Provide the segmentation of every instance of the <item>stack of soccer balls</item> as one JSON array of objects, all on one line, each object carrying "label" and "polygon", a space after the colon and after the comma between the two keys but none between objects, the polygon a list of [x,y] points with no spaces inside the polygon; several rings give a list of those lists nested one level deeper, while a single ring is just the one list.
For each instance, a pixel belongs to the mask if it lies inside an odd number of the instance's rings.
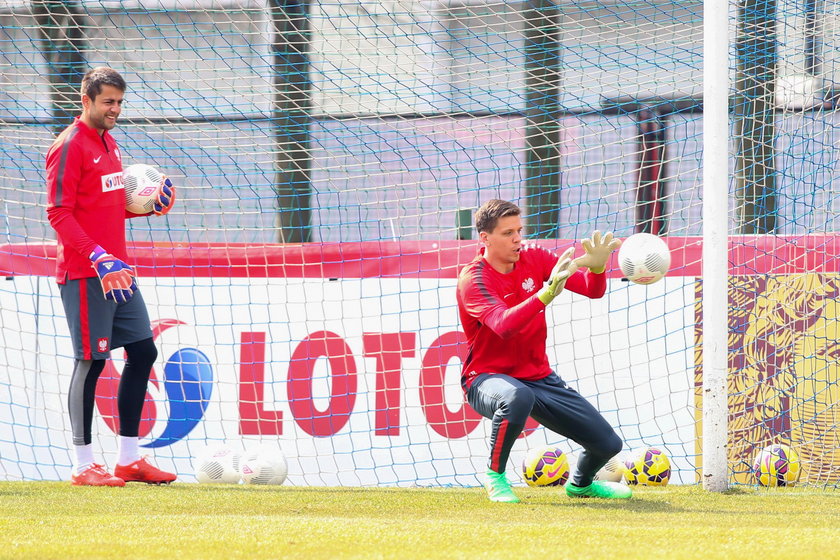
[{"label": "stack of soccer balls", "polygon": [[668,484],[671,474],[671,467],[669,458],[661,449],[654,447],[648,447],[634,454],[632,459],[625,459],[621,456],[616,456],[610,459],[595,475],[596,480],[615,482],[621,482],[625,480],[630,485],[657,486],[664,486]]},{"label": "stack of soccer balls", "polygon": [[247,484],[280,485],[285,482],[288,471],[287,463],[281,449],[276,445],[261,445],[250,449],[242,454],[226,444],[220,444],[207,448],[197,456],[195,467],[195,475],[198,482],[203,483],[214,483],[237,484],[241,481]]},{"label": "stack of soccer balls", "polygon": [[779,486],[792,486],[797,482],[801,471],[801,466],[799,456],[793,448],[784,444],[772,444],[762,449],[756,456],[754,460],[753,473],[759,485],[770,487]]},{"label": "stack of soccer balls", "polygon": [[[594,479],[612,482],[621,482],[626,479],[627,484],[650,486],[664,486],[668,484],[671,474],[671,465],[667,455],[657,447],[649,447],[633,455],[634,458],[626,461],[620,456],[612,457],[596,474]],[[530,487],[564,485],[570,477],[569,462],[565,453],[555,446],[546,446],[529,451],[522,465],[523,478]]]}]

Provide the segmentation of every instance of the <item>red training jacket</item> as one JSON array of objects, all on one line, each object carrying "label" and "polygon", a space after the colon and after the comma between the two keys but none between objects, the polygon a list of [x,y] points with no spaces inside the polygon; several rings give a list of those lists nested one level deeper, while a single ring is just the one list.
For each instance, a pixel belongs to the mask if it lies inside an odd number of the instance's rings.
[{"label": "red training jacket", "polygon": [[48,220],[57,233],[57,250],[56,279],[60,285],[71,279],[78,279],[97,276],[88,257],[98,244],[118,259],[126,261],[125,221],[127,214],[123,184],[121,155],[115,140],[107,130],[101,135],[78,119],[58,136],[46,154]]},{"label": "red training jacket", "polygon": [[[537,293],[549,276],[558,259],[556,254],[535,246],[523,245],[513,271],[505,275],[497,271],[484,259],[482,246],[480,254],[460,272],[457,288],[457,301],[461,323],[468,341],[469,352],[462,369],[462,383],[467,389],[476,376],[483,373],[503,373],[522,380],[537,380],[548,376],[552,370],[546,354],[547,329],[544,304],[537,298]],[[594,299],[602,297],[606,290],[606,275],[578,269],[566,282],[565,289]]]}]

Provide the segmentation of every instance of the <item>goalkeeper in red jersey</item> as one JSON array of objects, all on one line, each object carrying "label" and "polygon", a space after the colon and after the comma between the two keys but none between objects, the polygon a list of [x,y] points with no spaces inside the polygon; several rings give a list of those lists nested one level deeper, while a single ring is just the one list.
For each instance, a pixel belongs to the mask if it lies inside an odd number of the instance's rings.
[{"label": "goalkeeper in red jersey", "polygon": [[559,257],[542,248],[523,246],[521,210],[511,202],[495,199],[484,203],[475,214],[475,225],[483,245],[479,255],[460,272],[457,289],[457,299],[460,318],[470,349],[464,363],[461,382],[470,406],[492,422],[489,464],[485,484],[490,500],[498,502],[519,502],[506,477],[505,470],[511,449],[530,415],[548,429],[581,444],[583,450],[571,480],[566,485],[566,493],[572,497],[629,498],[632,490],[622,484],[594,480],[595,473],[623,448],[621,439],[597,410],[553,371],[546,355],[547,330],[545,309],[564,288],[590,298],[602,298],[606,289],[605,267],[610,256],[622,243],[609,232],[603,236],[597,231],[583,243],[585,254],[573,260],[574,248],[569,249]]},{"label": "goalkeeper in red jersey", "polygon": [[[46,168],[48,199],[47,216],[57,235],[57,256],[56,275],[74,349],[74,367],[68,393],[68,405],[75,454],[72,481],[74,485],[95,486],[124,486],[126,481],[169,483],[177,478],[174,474],[161,471],[139,455],[138,442],[140,418],[152,366],[157,356],[147,310],[127,258],[124,220],[135,215],[126,212],[121,153],[110,131],[114,128],[122,106],[126,84],[119,72],[107,67],[98,67],[85,74],[81,86],[82,114],[55,139],[46,156]],[[96,384],[112,348],[124,347],[126,358],[118,389],[117,402],[119,417],[119,454],[113,475],[95,461],[92,446],[92,425]],[[175,190],[168,178],[159,185],[153,214],[165,215],[174,204]]]}]

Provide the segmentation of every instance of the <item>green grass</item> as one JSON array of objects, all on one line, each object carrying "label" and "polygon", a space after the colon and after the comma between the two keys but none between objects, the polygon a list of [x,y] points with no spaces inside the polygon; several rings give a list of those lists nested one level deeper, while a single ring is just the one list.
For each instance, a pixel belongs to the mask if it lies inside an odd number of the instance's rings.
[{"label": "green grass", "polygon": [[815,489],[740,489],[721,494],[708,493],[696,486],[671,486],[664,488],[636,488],[633,499],[622,503],[567,498],[562,490],[517,488],[522,504],[498,504],[487,502],[483,489],[377,489],[226,486],[177,484],[167,487],[131,485],[125,488],[76,488],[65,482],[0,482],[0,558],[218,559],[329,558],[433,558],[569,559],[586,558],[646,559],[701,558],[819,559],[840,557],[840,493]]}]

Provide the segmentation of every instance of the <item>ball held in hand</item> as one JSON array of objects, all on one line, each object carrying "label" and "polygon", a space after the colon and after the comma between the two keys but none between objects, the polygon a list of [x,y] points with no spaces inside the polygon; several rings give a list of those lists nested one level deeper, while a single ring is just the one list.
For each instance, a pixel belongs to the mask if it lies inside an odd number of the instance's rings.
[{"label": "ball held in hand", "polygon": [[141,215],[147,215],[153,213],[160,215],[166,214],[172,208],[175,198],[175,188],[170,180],[154,166],[143,164],[134,164],[123,170],[123,183],[125,191],[126,205],[126,210],[131,213]]}]

